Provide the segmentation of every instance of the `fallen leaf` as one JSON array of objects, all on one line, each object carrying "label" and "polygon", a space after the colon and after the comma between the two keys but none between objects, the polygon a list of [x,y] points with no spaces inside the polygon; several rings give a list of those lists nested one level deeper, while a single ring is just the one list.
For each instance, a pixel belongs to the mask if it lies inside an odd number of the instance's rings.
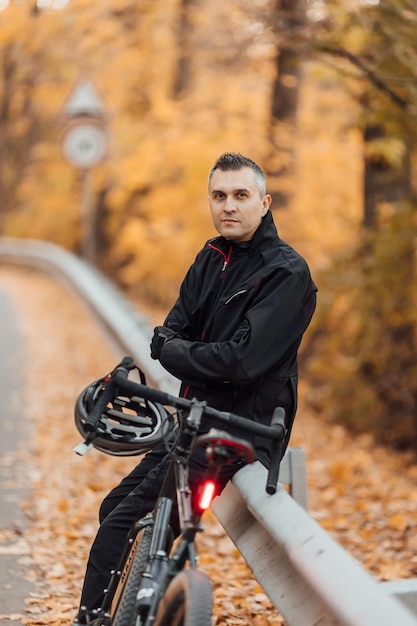
[{"label": "fallen leaf", "polygon": [[407,528],[408,524],[406,518],[401,514],[395,514],[387,520],[387,524],[388,528],[395,530],[403,531]]}]

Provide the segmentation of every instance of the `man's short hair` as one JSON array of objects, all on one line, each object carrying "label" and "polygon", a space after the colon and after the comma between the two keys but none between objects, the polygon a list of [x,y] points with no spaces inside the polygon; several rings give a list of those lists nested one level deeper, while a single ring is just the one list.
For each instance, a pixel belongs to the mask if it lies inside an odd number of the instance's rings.
[{"label": "man's short hair", "polygon": [[223,171],[228,171],[232,170],[236,171],[248,166],[253,170],[255,178],[255,183],[259,190],[259,192],[262,198],[266,195],[266,184],[265,175],[263,171],[253,160],[238,153],[227,152],[221,155],[214,164],[210,170],[208,180],[209,185],[213,174],[216,169],[219,169]]}]

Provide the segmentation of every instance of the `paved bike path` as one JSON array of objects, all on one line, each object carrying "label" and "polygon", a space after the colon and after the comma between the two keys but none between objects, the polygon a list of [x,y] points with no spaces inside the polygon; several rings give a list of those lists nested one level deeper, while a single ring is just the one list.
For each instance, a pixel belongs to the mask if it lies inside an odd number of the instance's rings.
[{"label": "paved bike path", "polygon": [[21,378],[21,369],[18,364],[22,362],[24,348],[20,337],[13,303],[8,295],[0,288],[0,441],[0,626],[10,626],[21,623],[19,616],[24,614],[25,605],[24,600],[35,587],[24,579],[24,569],[29,557],[27,546],[24,539],[24,530],[27,524],[21,505],[28,492],[28,483],[25,464],[21,456],[21,448],[30,435],[27,425],[19,411],[18,394],[18,382]]}]

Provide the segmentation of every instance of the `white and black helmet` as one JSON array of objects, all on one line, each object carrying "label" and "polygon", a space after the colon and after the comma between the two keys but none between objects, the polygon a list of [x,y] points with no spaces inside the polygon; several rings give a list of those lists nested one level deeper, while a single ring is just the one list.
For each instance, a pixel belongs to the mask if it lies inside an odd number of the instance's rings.
[{"label": "white and black helmet", "polygon": [[163,440],[163,435],[172,429],[173,418],[162,405],[150,402],[136,396],[130,397],[119,395],[112,400],[101,413],[94,433],[85,425],[88,416],[101,394],[105,386],[106,378],[100,378],[93,382],[80,393],[75,404],[75,422],[78,430],[85,440],[89,441],[97,450],[115,456],[128,456],[139,455],[151,449]]}]

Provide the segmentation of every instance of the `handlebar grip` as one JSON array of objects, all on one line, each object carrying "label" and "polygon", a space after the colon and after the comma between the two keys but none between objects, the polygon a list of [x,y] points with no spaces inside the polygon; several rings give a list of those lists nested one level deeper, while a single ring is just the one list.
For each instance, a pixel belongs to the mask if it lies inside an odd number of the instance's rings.
[{"label": "handlebar grip", "polygon": [[276,493],[279,475],[280,466],[284,441],[287,431],[285,424],[285,410],[281,407],[277,407],[274,411],[271,422],[271,426],[280,430],[281,431],[281,435],[277,442],[278,444],[273,456],[272,456],[268,472],[266,486],[266,491],[270,496]]},{"label": "handlebar grip", "polygon": [[277,456],[272,459],[268,472],[267,480],[266,485],[266,492],[270,495],[276,494],[279,476],[280,464],[281,459]]},{"label": "handlebar grip", "polygon": [[86,431],[91,433],[95,432],[97,424],[100,418],[102,412],[110,401],[115,397],[114,389],[115,385],[113,381],[110,380],[101,394],[90,413],[88,415],[85,421],[84,427]]},{"label": "handlebar grip", "polygon": [[102,393],[95,404],[93,408],[87,417],[84,426],[86,431],[91,433],[95,432],[99,420],[102,412],[106,407],[109,402],[113,400],[117,394],[117,385],[115,380],[116,374],[125,379],[127,378],[129,372],[134,366],[133,359],[130,357],[124,357],[120,364],[113,370],[109,376],[109,379]]}]

